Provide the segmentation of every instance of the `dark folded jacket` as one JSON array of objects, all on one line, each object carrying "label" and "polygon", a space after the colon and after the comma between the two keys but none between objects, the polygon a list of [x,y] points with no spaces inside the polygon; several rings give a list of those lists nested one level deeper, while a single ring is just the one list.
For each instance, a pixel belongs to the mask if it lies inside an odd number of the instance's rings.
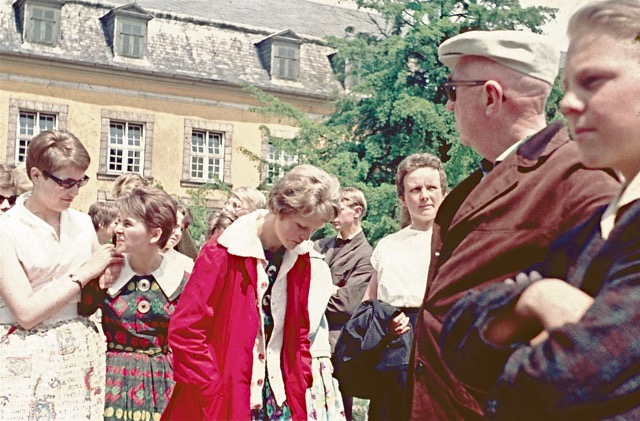
[{"label": "dark folded jacket", "polygon": [[389,335],[389,323],[391,319],[400,313],[399,309],[389,304],[376,300],[366,300],[357,307],[349,321],[344,326],[337,341],[334,359],[334,375],[339,382],[341,392],[347,395],[368,399],[372,397],[380,383],[378,379],[381,373],[396,370],[405,370],[408,366],[413,338],[413,330],[399,336]]}]

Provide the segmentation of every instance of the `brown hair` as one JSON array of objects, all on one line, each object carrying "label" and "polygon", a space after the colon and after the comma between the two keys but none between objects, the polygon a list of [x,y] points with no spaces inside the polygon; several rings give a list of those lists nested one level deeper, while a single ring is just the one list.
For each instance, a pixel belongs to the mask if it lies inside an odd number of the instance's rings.
[{"label": "brown hair", "polygon": [[182,229],[185,230],[190,226],[193,220],[193,217],[191,212],[189,208],[184,205],[179,203],[177,208],[177,212],[181,214],[182,214],[183,218],[182,223]]},{"label": "brown hair", "polygon": [[[402,160],[398,167],[395,180],[398,198],[404,198],[404,181],[407,174],[420,168],[432,168],[438,171],[442,193],[446,194],[448,188],[447,179],[442,163],[439,158],[434,155],[427,153],[417,153],[409,156]],[[410,216],[406,206],[402,206],[400,213],[400,223],[403,228],[411,224]]]},{"label": "brown hair", "polygon": [[99,201],[92,204],[89,209],[88,213],[91,218],[94,228],[97,232],[101,228],[100,225],[104,227],[108,226],[117,218],[119,209],[118,205],[114,202]]},{"label": "brown hair", "polygon": [[42,131],[32,139],[29,146],[26,161],[27,174],[31,179],[31,169],[36,168],[42,171],[54,172],[64,167],[70,166],[86,171],[90,163],[90,158],[86,149],[74,134],[68,131],[50,130]]},{"label": "brown hair", "polygon": [[120,212],[133,217],[143,222],[148,229],[160,228],[162,233],[158,242],[158,246],[162,249],[166,244],[172,233],[177,223],[177,203],[171,196],[162,190],[149,186],[144,186],[133,189],[129,194],[119,199]]}]

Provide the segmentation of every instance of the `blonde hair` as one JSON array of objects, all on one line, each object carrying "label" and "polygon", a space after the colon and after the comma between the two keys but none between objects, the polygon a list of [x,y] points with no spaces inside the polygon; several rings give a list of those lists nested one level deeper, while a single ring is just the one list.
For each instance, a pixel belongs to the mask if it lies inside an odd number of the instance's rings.
[{"label": "blonde hair", "polygon": [[116,200],[130,193],[136,188],[146,186],[150,183],[141,175],[137,173],[125,173],[117,177],[112,188],[112,195]]},{"label": "blonde hair", "polygon": [[[447,179],[442,163],[439,158],[434,155],[427,153],[417,153],[409,156],[402,160],[398,167],[395,180],[397,192],[397,196],[402,199],[405,194],[404,180],[409,173],[421,168],[432,168],[438,171],[442,193],[446,194],[448,188]],[[411,224],[410,214],[406,206],[402,206],[400,213],[400,223],[403,228]]]},{"label": "blonde hair", "polygon": [[339,211],[340,189],[338,179],[313,165],[297,165],[276,182],[269,194],[267,201],[268,210],[277,215],[291,215],[296,214],[306,217],[317,217],[327,222],[335,218]]},{"label": "blonde hair", "polygon": [[158,246],[163,249],[173,232],[177,224],[177,203],[171,196],[162,190],[149,186],[143,186],[134,189],[128,194],[120,198],[118,204],[119,204],[121,213],[131,216],[143,222],[148,229],[160,228],[162,233],[158,242]]},{"label": "blonde hair", "polygon": [[224,208],[219,211],[212,213],[209,217],[207,227],[206,239],[208,240],[212,237],[221,233],[233,223],[238,217],[232,209]]},{"label": "blonde hair", "polygon": [[90,163],[90,158],[86,149],[79,140],[73,133],[67,131],[53,130],[47,130],[41,132],[32,139],[29,145],[26,160],[26,168],[28,177],[31,178],[31,170],[34,168],[52,173],[64,167],[71,166],[86,171]]},{"label": "blonde hair", "polygon": [[341,190],[341,195],[340,202],[352,208],[356,206],[361,206],[362,210],[360,218],[362,219],[366,215],[367,209],[367,204],[366,199],[363,192],[357,188],[351,187],[346,187]]},{"label": "blonde hair", "polygon": [[245,213],[250,213],[256,210],[266,208],[266,199],[263,193],[256,188],[248,187],[238,187],[232,191],[232,193],[228,200],[224,203],[223,207],[237,214],[241,210],[247,211]]},{"label": "blonde hair", "polygon": [[620,39],[629,39],[634,41],[640,43],[640,2],[637,0],[606,0],[585,5],[572,15],[569,21],[567,32],[570,38],[576,37],[580,32],[585,31],[607,32],[608,34]]}]

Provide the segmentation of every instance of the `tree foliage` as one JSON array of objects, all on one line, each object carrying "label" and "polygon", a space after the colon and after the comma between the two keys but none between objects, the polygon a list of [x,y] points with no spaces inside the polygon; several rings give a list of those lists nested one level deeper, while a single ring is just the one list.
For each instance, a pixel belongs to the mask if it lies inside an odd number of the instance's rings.
[{"label": "tree foliage", "polygon": [[[439,86],[449,72],[437,59],[437,49],[440,43],[456,34],[472,30],[526,29],[539,33],[542,25],[555,17],[556,9],[541,7],[521,7],[518,0],[467,0],[463,1],[441,0],[356,0],[359,7],[373,10],[368,14],[378,29],[377,33],[355,33],[353,28],[346,28],[345,37],[327,39],[328,43],[337,50],[331,61],[339,79],[345,83],[356,78],[359,82],[350,92],[335,99],[335,112],[323,121],[313,121],[303,113],[254,88],[250,88],[263,105],[256,110],[294,122],[300,130],[294,141],[273,138],[274,144],[297,151],[301,161],[312,163],[338,176],[342,185],[358,187],[364,192],[369,203],[369,214],[363,224],[366,233],[373,243],[383,236],[399,228],[397,220],[399,203],[396,197],[394,181],[397,166],[404,157],[417,152],[429,152],[439,156],[444,163],[451,186],[455,185],[471,172],[479,159],[475,153],[459,144],[453,115],[446,110],[446,98]],[[552,119],[556,110],[551,106],[548,111]]]}]

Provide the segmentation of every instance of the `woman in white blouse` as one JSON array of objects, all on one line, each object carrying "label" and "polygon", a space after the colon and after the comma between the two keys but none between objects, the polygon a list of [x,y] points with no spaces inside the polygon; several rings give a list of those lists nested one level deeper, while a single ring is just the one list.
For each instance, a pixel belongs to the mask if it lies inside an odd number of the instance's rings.
[{"label": "woman in white blouse", "polygon": [[[426,153],[409,155],[400,164],[397,170],[396,179],[397,194],[402,204],[401,217],[403,224],[410,223],[401,230],[381,239],[374,250],[371,261],[374,271],[363,300],[378,299],[399,308],[402,312],[391,320],[390,329],[391,334],[400,335],[405,333],[415,326],[418,310],[424,297],[431,252],[431,240],[433,221],[446,192],[447,185],[446,176],[441,162],[436,156]],[[369,420],[387,419],[401,413],[407,371],[393,374],[393,378],[386,382],[379,398],[370,400]]]},{"label": "woman in white blouse", "polygon": [[99,245],[90,217],[69,207],[89,178],[85,174],[90,161],[87,151],[72,133],[60,131],[45,131],[36,136],[30,143],[26,162],[28,175],[33,183],[32,191],[19,196],[15,206],[0,217],[0,362],[0,420],[38,419],[102,419],[105,381],[105,344],[95,324],[76,313],[82,287],[92,279],[99,277],[110,264],[122,264],[122,258],[116,254],[113,245]]}]

